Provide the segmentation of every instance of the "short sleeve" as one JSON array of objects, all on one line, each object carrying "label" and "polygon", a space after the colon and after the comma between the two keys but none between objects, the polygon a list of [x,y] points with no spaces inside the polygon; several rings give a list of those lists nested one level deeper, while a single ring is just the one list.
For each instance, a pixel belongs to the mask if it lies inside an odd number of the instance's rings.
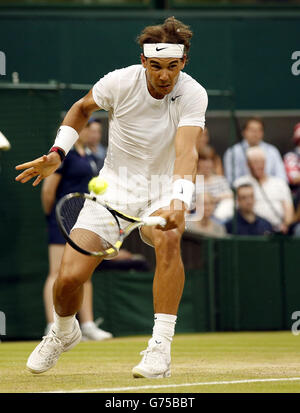
[{"label": "short sleeve", "polygon": [[92,91],[93,97],[96,104],[102,109],[108,111],[114,108],[118,97],[120,81],[119,83],[119,70],[114,71],[109,73],[102,78],[93,86]]},{"label": "short sleeve", "polygon": [[194,88],[189,90],[189,93],[185,94],[182,99],[180,108],[179,113],[179,122],[178,127],[187,126],[198,126],[204,129],[205,125],[205,115],[208,103],[208,99],[206,90],[202,86],[195,82]]}]

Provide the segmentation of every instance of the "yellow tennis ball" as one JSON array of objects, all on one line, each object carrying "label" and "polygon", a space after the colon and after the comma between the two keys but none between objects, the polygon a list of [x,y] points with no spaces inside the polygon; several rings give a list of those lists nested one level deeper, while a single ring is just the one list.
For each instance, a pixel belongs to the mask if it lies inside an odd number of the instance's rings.
[{"label": "yellow tennis ball", "polygon": [[108,185],[107,181],[102,178],[98,177],[94,177],[89,181],[88,188],[90,192],[93,192],[98,195],[99,194],[103,194],[106,190],[108,186]]}]

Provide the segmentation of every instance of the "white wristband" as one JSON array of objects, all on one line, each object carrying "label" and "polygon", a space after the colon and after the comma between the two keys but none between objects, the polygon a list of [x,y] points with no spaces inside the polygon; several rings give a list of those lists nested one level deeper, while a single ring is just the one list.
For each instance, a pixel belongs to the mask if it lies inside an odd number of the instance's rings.
[{"label": "white wristband", "polygon": [[173,188],[172,199],[178,199],[182,201],[186,204],[187,208],[190,209],[192,202],[193,196],[195,189],[195,185],[192,181],[185,179],[178,179],[173,182]]},{"label": "white wristband", "polygon": [[55,141],[53,146],[59,147],[60,148],[64,150],[66,156],[70,150],[77,140],[79,136],[79,135],[75,129],[71,127],[66,125],[62,125],[58,130]]}]

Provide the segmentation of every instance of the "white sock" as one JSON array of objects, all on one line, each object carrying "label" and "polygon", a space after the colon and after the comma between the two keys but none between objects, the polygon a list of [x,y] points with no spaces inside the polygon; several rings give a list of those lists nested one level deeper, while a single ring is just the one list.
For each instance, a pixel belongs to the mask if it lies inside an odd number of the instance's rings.
[{"label": "white sock", "polygon": [[70,316],[63,317],[58,315],[55,311],[53,311],[54,315],[54,324],[53,328],[56,334],[59,336],[70,334],[72,332],[75,319],[75,314]]},{"label": "white sock", "polygon": [[160,313],[156,313],[155,315],[154,313],[154,324],[152,337],[155,342],[158,343],[161,341],[165,344],[167,344],[169,349],[174,335],[177,316],[173,315]]}]

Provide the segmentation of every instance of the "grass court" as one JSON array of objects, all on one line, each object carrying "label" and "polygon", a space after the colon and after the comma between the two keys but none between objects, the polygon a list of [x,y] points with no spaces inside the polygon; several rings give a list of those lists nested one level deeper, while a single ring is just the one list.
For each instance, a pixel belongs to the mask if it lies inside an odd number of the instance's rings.
[{"label": "grass court", "polygon": [[172,377],[167,379],[134,379],[131,374],[131,370],[141,359],[139,352],[145,349],[149,337],[124,337],[102,342],[82,342],[69,352],[62,354],[56,366],[47,372],[39,375],[34,375],[27,371],[25,366],[27,358],[38,342],[0,342],[0,393],[64,392],[89,393],[198,393],[300,393],[300,336],[293,335],[288,331],[278,332],[258,332],[179,334],[175,336],[172,347]]}]

